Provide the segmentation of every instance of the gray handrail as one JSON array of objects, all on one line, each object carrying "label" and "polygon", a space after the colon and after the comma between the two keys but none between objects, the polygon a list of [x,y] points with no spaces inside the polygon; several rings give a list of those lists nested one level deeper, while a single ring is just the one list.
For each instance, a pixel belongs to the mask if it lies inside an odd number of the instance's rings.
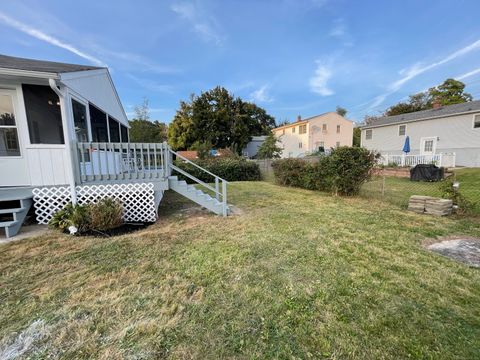
[{"label": "gray handrail", "polygon": [[215,194],[222,195],[221,192],[220,192],[216,190],[212,187],[206,183],[192,175],[178,167],[172,164],[169,166],[174,170],[187,177],[201,185],[214,192]]}]

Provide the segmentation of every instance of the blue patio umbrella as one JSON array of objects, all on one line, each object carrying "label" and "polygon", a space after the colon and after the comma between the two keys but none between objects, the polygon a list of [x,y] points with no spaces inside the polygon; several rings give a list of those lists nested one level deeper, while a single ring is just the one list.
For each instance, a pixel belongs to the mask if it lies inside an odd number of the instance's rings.
[{"label": "blue patio umbrella", "polygon": [[410,151],[410,141],[409,136],[406,136],[405,141],[403,148],[403,153],[404,151],[407,155]]}]

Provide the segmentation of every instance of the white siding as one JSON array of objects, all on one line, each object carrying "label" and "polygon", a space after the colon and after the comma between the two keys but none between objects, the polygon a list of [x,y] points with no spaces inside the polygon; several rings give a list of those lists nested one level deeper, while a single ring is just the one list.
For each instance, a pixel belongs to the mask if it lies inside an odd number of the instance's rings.
[{"label": "white siding", "polygon": [[[473,129],[473,120],[474,114],[460,115],[435,119],[411,122],[406,122],[406,133],[410,138],[410,142],[411,154],[420,154],[420,143],[422,137],[437,137],[436,153],[454,152],[457,154],[456,163],[461,166],[480,166],[480,129]],[[405,136],[399,136],[399,127],[400,123],[397,124],[379,127],[372,129],[372,139],[366,140],[366,130],[362,128],[361,139],[362,145],[368,149],[378,151],[384,154],[401,154],[405,140]]]},{"label": "white siding", "polygon": [[[308,151],[309,141],[309,123],[303,123],[297,125],[291,126],[284,129],[277,130],[273,130],[275,135],[280,141],[283,151],[281,157],[284,158],[293,157],[297,157],[304,154]],[[307,132],[303,134],[299,134],[299,129],[300,125],[307,125]],[[302,147],[298,146],[301,142]],[[295,128],[295,132],[291,131]],[[285,134],[283,134],[283,130],[285,130]]]},{"label": "white siding", "polygon": [[76,93],[88,101],[92,103],[115,118],[123,124],[128,126],[128,121],[123,108],[118,98],[117,94],[107,70],[96,70],[94,71],[87,71],[79,73],[72,73],[62,74],[61,81]]}]

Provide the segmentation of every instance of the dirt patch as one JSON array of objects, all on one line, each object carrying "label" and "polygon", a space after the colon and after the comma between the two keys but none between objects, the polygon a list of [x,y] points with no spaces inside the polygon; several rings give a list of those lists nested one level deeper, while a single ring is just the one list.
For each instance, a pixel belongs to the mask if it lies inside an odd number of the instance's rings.
[{"label": "dirt patch", "polygon": [[0,343],[0,359],[7,360],[11,360],[16,359],[20,357],[28,352],[34,347],[35,343],[48,335],[49,330],[46,326],[44,320],[35,320],[30,326],[15,337],[12,342],[3,346]]},{"label": "dirt patch", "polygon": [[480,268],[480,239],[467,237],[459,237],[457,238],[443,239],[442,241],[430,243],[425,247],[429,250],[463,263],[473,267]]}]

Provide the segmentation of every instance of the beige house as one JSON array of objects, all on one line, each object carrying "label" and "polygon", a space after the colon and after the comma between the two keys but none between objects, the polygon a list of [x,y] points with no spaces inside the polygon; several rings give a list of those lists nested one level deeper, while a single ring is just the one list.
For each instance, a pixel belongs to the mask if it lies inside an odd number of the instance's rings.
[{"label": "beige house", "polygon": [[289,124],[273,129],[274,134],[280,141],[283,149],[282,158],[295,157],[302,157],[319,150],[321,148],[328,149],[341,146],[352,146],[353,136],[353,122],[339,115],[335,112],[329,112],[302,120],[299,115],[295,123]]}]

